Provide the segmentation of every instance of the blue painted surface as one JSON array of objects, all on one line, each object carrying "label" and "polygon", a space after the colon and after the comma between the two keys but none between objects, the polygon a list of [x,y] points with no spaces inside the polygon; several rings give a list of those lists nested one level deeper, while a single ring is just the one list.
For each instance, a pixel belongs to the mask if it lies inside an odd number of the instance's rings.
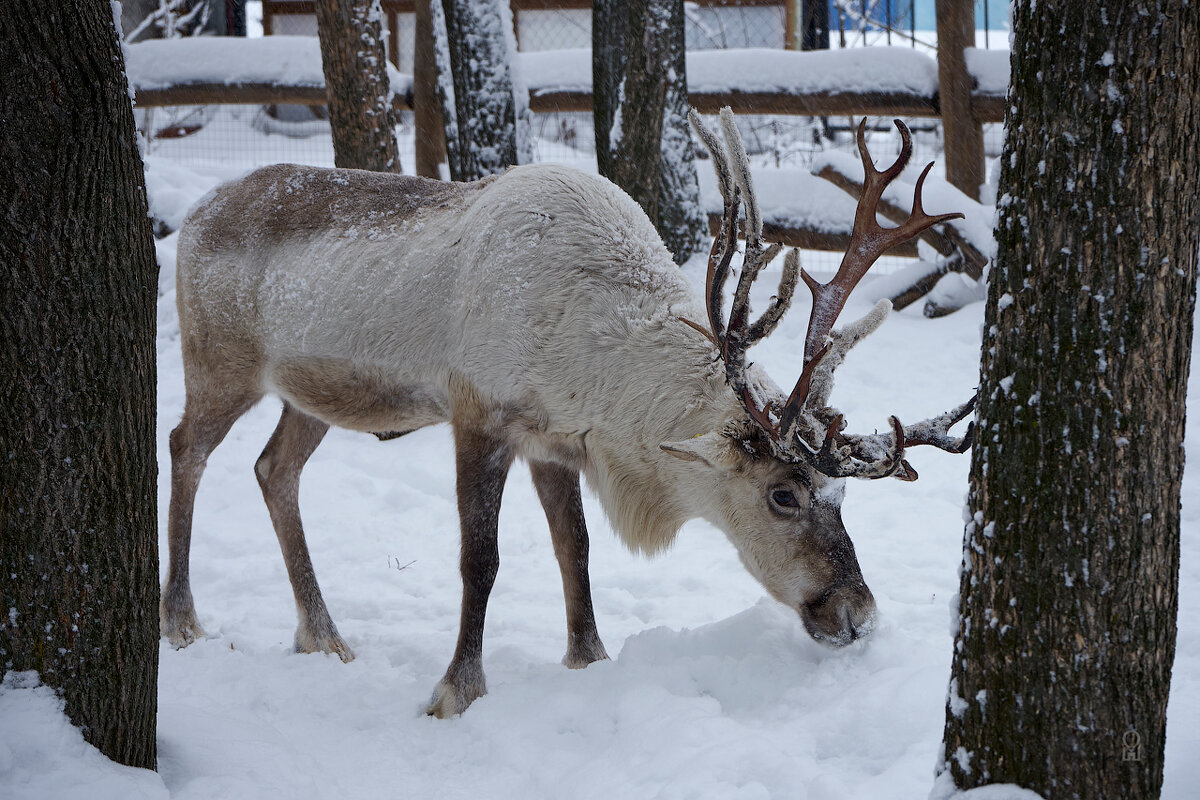
[{"label": "blue painted surface", "polygon": [[[936,29],[935,0],[892,0],[892,19],[908,21],[910,3],[915,13],[916,23],[915,27],[919,30],[932,30]],[[1001,0],[976,0],[976,28],[982,31],[985,27],[985,19],[990,30],[1005,30],[1007,23],[1007,2]],[[876,13],[878,19],[883,22],[886,16],[885,3],[880,3]],[[836,9],[831,1],[831,21],[836,29]]]}]

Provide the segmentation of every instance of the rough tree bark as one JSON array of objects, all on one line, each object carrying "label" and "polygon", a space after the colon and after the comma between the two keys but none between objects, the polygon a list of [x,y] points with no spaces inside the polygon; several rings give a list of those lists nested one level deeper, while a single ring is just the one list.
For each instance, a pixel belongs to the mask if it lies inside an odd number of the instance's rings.
[{"label": "rough tree bark", "polygon": [[158,596],[155,418],[155,313],[157,273],[133,117],[111,6],[103,0],[7,0],[0,9],[0,193],[0,500],[0,672],[36,670],[43,682],[61,691],[69,717],[106,756],[123,763],[155,769]]},{"label": "rough tree bark", "polygon": [[698,182],[695,163],[695,149],[687,116],[689,105],[686,72],[685,14],[682,0],[672,0],[670,6],[671,16],[668,25],[668,79],[663,113],[658,202],[660,217],[658,228],[660,235],[677,262],[682,264],[694,253],[704,251],[709,245],[707,218],[700,205]]},{"label": "rough tree bark", "polygon": [[[442,0],[442,18],[434,17],[434,26],[445,24],[446,40],[438,43],[448,50],[438,61],[448,60],[452,77],[453,115],[445,113],[447,152],[452,179],[462,181],[474,180],[504,171],[507,167],[531,161],[527,125],[515,95],[511,64],[512,50],[511,17],[499,0]],[[450,87],[443,85],[443,94],[449,101]],[[521,124],[527,126],[523,133],[519,128]]]},{"label": "rough tree bark", "polygon": [[682,0],[597,0],[593,6],[593,92],[597,159],[600,173],[618,185],[642,206],[679,264],[704,247],[705,219],[700,209],[693,143],[686,118],[688,103],[684,41],[684,16]]},{"label": "rough tree bark", "polygon": [[332,132],[336,166],[387,172],[401,172],[401,164],[395,137],[395,119],[387,70],[387,60],[382,34],[382,16],[379,0],[317,0],[315,5]]},{"label": "rough tree bark", "polygon": [[1182,445],[1200,236],[1200,87],[1200,6],[1190,0],[1100,0],[1092,5],[1065,0],[1022,0],[1012,6],[1016,39],[1002,172],[997,259],[991,274],[983,347],[977,442],[973,451],[958,630],[955,640],[939,788],[1014,783],[1052,798],[1157,798],[1161,786],[1166,707],[1176,635]]}]

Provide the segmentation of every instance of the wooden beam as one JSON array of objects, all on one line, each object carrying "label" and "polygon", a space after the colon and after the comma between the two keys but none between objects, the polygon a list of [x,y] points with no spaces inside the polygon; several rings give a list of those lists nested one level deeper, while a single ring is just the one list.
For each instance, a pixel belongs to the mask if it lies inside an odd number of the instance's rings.
[{"label": "wooden beam", "polygon": [[[182,105],[265,104],[325,105],[326,101],[326,87],[292,86],[273,84],[240,83],[228,84],[196,83],[178,85],[157,89],[136,89],[134,102],[136,107],[153,107]],[[411,109],[405,97],[396,94],[392,103],[397,110]]]},{"label": "wooden beam", "polygon": [[[778,242],[790,247],[813,250],[835,252],[843,252],[848,249],[850,242],[850,235],[814,231],[809,229],[784,226],[763,220],[763,240],[769,242]],[[916,243],[910,241],[897,246],[887,252],[888,256],[916,258],[918,254]],[[712,212],[708,216],[709,235],[716,236],[722,223],[722,213]],[[739,226],[739,237],[745,237]]]},{"label": "wooden beam", "polygon": [[[857,94],[835,93],[792,94],[765,92],[734,92],[689,92],[689,102],[701,113],[716,114],[722,106],[729,106],[738,113],[814,116],[879,116],[934,117],[939,116],[933,99],[925,96],[894,93],[869,93]],[[530,95],[530,109],[535,112],[590,112],[593,108],[591,91],[536,91]]]},{"label": "wooden beam", "polygon": [[1003,123],[1008,103],[1006,97],[1002,95],[994,95],[974,94],[971,98],[971,107],[972,115],[978,123]]}]

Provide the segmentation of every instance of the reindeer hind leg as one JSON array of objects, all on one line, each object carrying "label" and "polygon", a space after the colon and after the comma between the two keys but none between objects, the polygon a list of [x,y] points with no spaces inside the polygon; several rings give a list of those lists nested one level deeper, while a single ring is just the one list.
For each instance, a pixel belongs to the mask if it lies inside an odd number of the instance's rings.
[{"label": "reindeer hind leg", "polygon": [[439,718],[446,718],[462,713],[475,699],[487,693],[482,661],[482,643],[487,603],[499,566],[497,531],[499,510],[506,476],[513,458],[512,449],[501,437],[456,421],[454,425],[456,452],[457,492],[462,540],[460,558],[463,593],[459,635],[455,653],[446,673],[435,689],[426,713]]},{"label": "reindeer hind leg", "polygon": [[182,419],[170,435],[169,443],[172,463],[171,488],[168,516],[168,570],[160,600],[160,632],[177,648],[186,646],[205,634],[197,621],[190,584],[189,558],[195,496],[209,456],[224,438],[235,421],[261,398],[261,392],[247,391],[239,393],[188,394]]},{"label": "reindeer hind leg", "polygon": [[353,660],[354,654],[338,632],[322,596],[306,543],[298,505],[299,480],[302,469],[323,438],[329,425],[300,411],[285,400],[279,423],[255,465],[255,474],[263,494],[281,549],[293,591],[299,620],[295,636],[296,652],[317,652],[336,653],[345,663]]}]

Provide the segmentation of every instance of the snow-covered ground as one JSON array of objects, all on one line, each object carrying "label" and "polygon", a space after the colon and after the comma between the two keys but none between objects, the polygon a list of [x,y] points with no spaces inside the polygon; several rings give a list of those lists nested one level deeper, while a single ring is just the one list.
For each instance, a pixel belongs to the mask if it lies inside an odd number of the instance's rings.
[{"label": "snow-covered ground", "polygon": [[[459,615],[458,542],[451,441],[446,426],[422,430],[394,442],[333,430],[307,466],[300,497],[313,559],[332,614],[358,659],[292,653],[295,611],[281,556],[251,468],[277,420],[279,404],[270,398],[244,417],[210,459],[196,505],[192,576],[199,617],[210,636],[179,652],[162,645],[159,699],[159,775],[118,766],[98,755],[66,721],[53,694],[10,675],[0,693],[0,798],[176,798],[686,798],[828,800],[926,797],[940,746],[951,646],[949,599],[956,591],[969,457],[914,451],[920,481],[851,483],[842,512],[881,612],[880,628],[866,640],[836,652],[811,641],[794,613],[764,596],[722,535],[703,522],[689,523],[670,552],[652,560],[630,554],[614,539],[595,500],[585,500],[592,537],[592,582],[599,628],[613,659],[574,672],[559,665],[566,643],[561,585],[544,518],[523,465],[511,472],[501,516],[501,569],[490,605],[484,653],[490,692],[459,718],[442,722],[421,713],[453,650]],[[927,416],[966,399],[977,382],[981,304],[946,318],[926,321],[915,308],[894,316],[843,365],[833,397],[856,429]],[[1191,798],[1200,774],[1200,501],[1200,469],[1185,473],[1180,623],[1167,742],[1167,799]],[[165,531],[169,479],[168,433],[179,419],[183,399],[172,236],[158,244],[162,273],[158,318],[160,529]],[[783,384],[798,375],[808,298],[800,291],[797,306],[754,355]],[[154,161],[150,173],[160,199],[183,208],[234,167],[193,170]],[[1186,442],[1193,459],[1200,451],[1200,430],[1193,412]],[[1200,381],[1193,375],[1188,405],[1200,410]],[[696,259],[684,268],[698,287],[704,265]],[[867,300],[851,298],[847,318],[867,311]],[[779,277],[764,274],[758,307]]]}]

